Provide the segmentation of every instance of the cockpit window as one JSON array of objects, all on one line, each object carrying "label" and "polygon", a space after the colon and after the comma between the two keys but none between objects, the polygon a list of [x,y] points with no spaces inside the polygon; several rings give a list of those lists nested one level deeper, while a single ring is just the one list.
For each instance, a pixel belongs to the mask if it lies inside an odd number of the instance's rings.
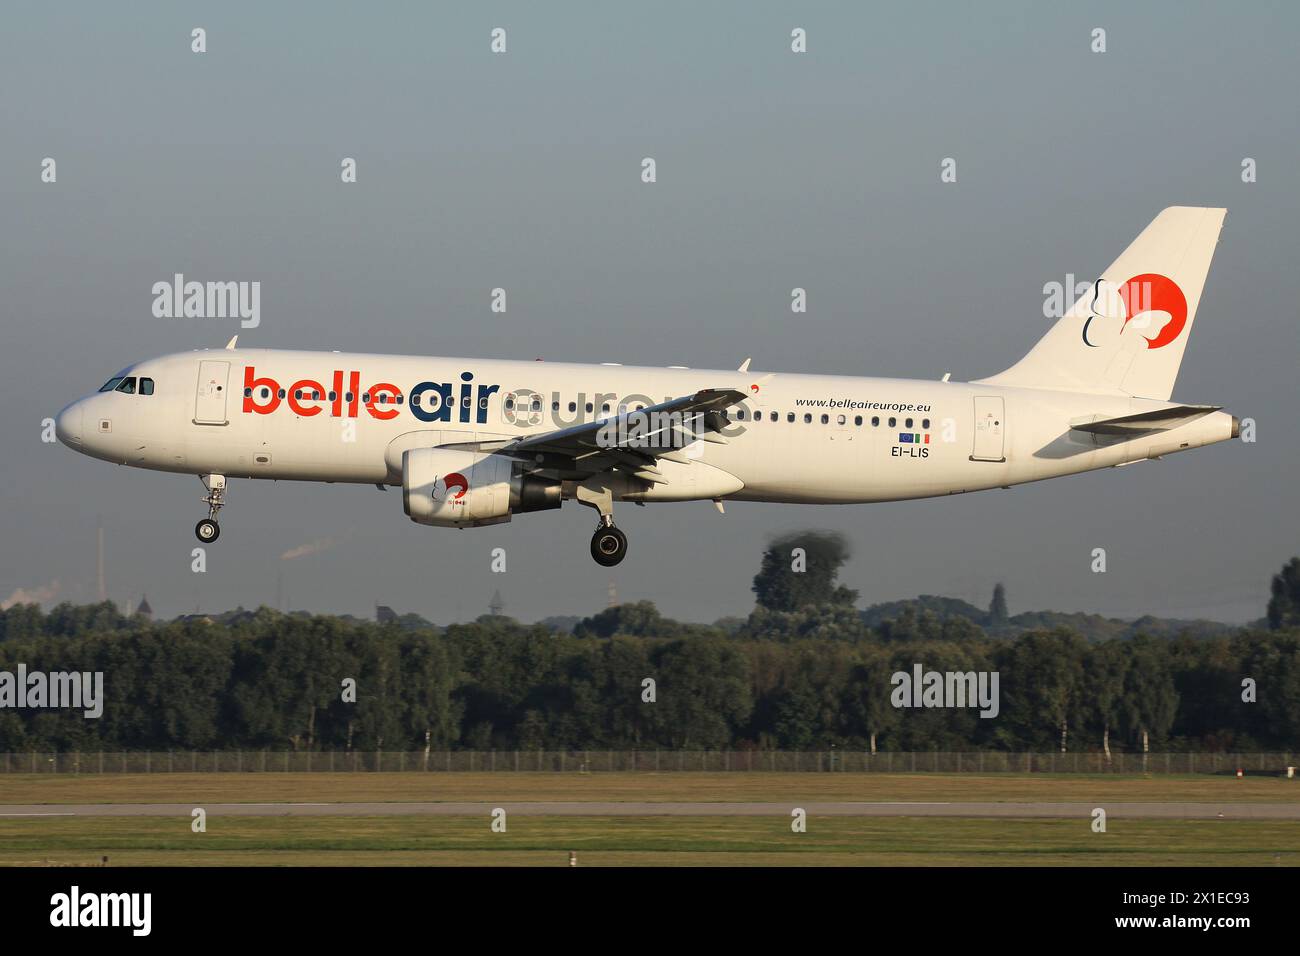
[{"label": "cockpit window", "polygon": [[123,380],[122,376],[117,376],[112,378],[99,389],[100,392],[106,392],[114,390]]},{"label": "cockpit window", "polygon": [[139,393],[142,395],[154,395],[154,381],[150,378],[141,378],[139,382]]},{"label": "cockpit window", "polygon": [[128,377],[123,379],[117,387],[116,391],[128,394],[134,394],[136,391],[136,377]]}]

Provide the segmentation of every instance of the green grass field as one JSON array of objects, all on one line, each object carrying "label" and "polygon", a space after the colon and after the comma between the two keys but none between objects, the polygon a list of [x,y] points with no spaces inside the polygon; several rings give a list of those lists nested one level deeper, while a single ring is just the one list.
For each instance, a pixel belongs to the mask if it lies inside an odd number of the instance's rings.
[{"label": "green grass field", "polygon": [[[856,865],[899,866],[973,865],[1300,866],[1300,822],[1251,820],[1110,820],[1107,834],[1092,833],[1088,820],[816,817],[797,835],[783,817],[569,817],[512,815],[506,833],[492,833],[487,817],[225,817],[209,815],[206,834],[191,833],[189,818],[0,817],[0,865],[96,865],[106,855],[110,865],[442,865],[566,866],[573,850],[580,865]],[[143,803],[435,801],[723,801],[804,802],[844,800],[883,801],[1293,802],[1300,798],[1296,782],[1272,778],[961,775],[698,773],[631,774],[337,774],[0,775],[0,803]]]},{"label": "green grass field", "polygon": [[519,800],[523,801],[642,800],[710,802],[723,801],[849,800],[872,801],[1064,801],[1300,802],[1300,781],[1276,777],[1136,776],[1065,774],[895,774],[734,772],[730,773],[502,773],[188,773],[76,775],[68,774],[0,774],[0,804],[52,803],[288,802],[459,801]]},{"label": "green grass field", "polygon": [[795,834],[783,818],[592,818],[515,816],[508,821],[507,833],[491,833],[487,818],[440,817],[209,818],[207,833],[192,834],[189,818],[105,818],[43,819],[37,822],[0,819],[0,865],[94,865],[106,854],[110,865],[503,865],[568,866],[569,851],[576,851],[579,865],[859,865],[894,866],[974,865],[1293,866],[1300,862],[1300,826],[1294,823],[1254,821],[1112,821],[1106,834],[1091,833],[1087,820],[982,820],[915,818],[811,818],[807,833]]}]

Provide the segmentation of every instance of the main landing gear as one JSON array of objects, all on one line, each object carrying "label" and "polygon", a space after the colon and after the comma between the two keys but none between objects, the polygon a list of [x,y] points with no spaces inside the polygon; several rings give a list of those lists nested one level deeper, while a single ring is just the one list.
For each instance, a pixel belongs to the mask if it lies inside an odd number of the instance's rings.
[{"label": "main landing gear", "polygon": [[199,477],[208,491],[208,495],[202,500],[209,505],[209,517],[199,521],[195,527],[195,534],[199,541],[205,544],[213,542],[219,537],[220,531],[217,516],[224,503],[226,484],[225,476],[212,474]]},{"label": "main landing gear", "polygon": [[608,518],[602,516],[601,523],[597,528],[591,540],[591,553],[594,560],[602,566],[611,567],[620,563],[626,555],[627,547],[627,536],[612,524],[612,517]]},{"label": "main landing gear", "polygon": [[614,525],[612,513],[612,493],[608,488],[579,485],[574,496],[580,503],[596,509],[599,513],[599,522],[591,541],[590,549],[593,559],[603,567],[612,567],[620,563],[626,556],[628,544],[626,535]]}]

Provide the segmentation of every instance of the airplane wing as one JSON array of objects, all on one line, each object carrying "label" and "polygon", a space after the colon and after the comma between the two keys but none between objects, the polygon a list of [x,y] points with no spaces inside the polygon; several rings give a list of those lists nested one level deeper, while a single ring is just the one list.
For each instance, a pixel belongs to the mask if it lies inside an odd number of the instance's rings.
[{"label": "airplane wing", "polygon": [[717,433],[728,423],[720,410],[743,402],[747,396],[734,388],[706,389],[636,411],[630,411],[545,433],[512,440],[456,444],[443,447],[469,447],[534,462],[531,471],[566,480],[582,478],[617,468],[649,482],[667,483],[653,463],[660,458],[688,464],[692,459],[681,450],[698,440],[725,444],[727,440]]}]

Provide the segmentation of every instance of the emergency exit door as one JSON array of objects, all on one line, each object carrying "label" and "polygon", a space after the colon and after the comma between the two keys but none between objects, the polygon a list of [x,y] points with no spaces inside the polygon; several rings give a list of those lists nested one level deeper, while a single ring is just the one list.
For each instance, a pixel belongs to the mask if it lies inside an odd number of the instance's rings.
[{"label": "emergency exit door", "polygon": [[229,363],[220,361],[201,361],[199,365],[194,422],[198,424],[223,425],[228,424],[227,407]]},{"label": "emergency exit door", "polygon": [[976,396],[974,400],[974,436],[971,460],[999,462],[1005,461],[1004,441],[1005,429],[1004,401],[1002,397],[986,396]]}]

